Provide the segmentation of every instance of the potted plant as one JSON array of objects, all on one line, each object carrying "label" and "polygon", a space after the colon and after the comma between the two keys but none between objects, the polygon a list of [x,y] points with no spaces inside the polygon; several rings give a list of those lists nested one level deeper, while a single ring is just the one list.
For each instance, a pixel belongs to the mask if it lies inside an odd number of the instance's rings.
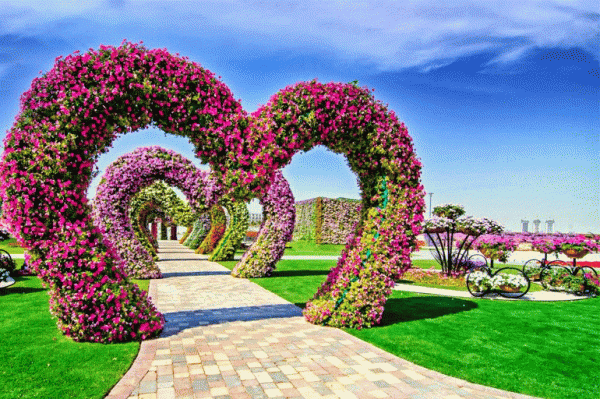
[{"label": "potted plant", "polygon": [[434,234],[437,233],[443,233],[452,228],[454,224],[453,220],[443,217],[437,217],[437,216],[427,220],[423,224],[423,228],[426,233]]},{"label": "potted plant", "polygon": [[565,290],[565,281],[568,281],[568,279],[571,274],[567,269],[560,267],[551,267],[548,272],[544,274],[542,283],[545,288],[556,291],[557,290]]},{"label": "potted plant", "polygon": [[533,239],[531,243],[532,247],[532,250],[534,250],[544,254],[556,253],[560,251],[560,247],[555,241],[557,237],[549,235],[536,235]]},{"label": "potted plant", "polygon": [[0,283],[6,282],[10,278],[10,274],[8,270],[0,268]]},{"label": "potted plant", "polygon": [[564,277],[562,284],[565,291],[571,292],[576,294],[581,295],[588,291],[588,286],[590,285],[585,277],[581,275],[569,275]]},{"label": "potted plant", "polygon": [[567,256],[574,259],[579,259],[591,252],[596,252],[600,249],[600,245],[595,242],[595,240],[588,238],[582,235],[576,236],[558,237],[553,241],[558,250]]},{"label": "potted plant", "polygon": [[486,257],[490,259],[497,259],[502,262],[506,262],[510,253],[514,251],[519,243],[511,236],[488,234],[480,237],[474,242],[473,248],[478,250]]},{"label": "potted plant", "polygon": [[438,217],[452,219],[450,220],[455,220],[466,213],[462,205],[454,204],[443,204],[433,208],[433,214]]},{"label": "potted plant", "polygon": [[535,264],[530,263],[525,265],[523,271],[524,273],[530,280],[539,281],[541,276],[541,271],[542,269],[539,263]]},{"label": "potted plant", "polygon": [[592,273],[586,273],[585,276],[590,294],[594,295],[598,295],[600,292],[600,281],[598,277],[591,274]]},{"label": "potted plant", "polygon": [[486,291],[492,288],[491,282],[491,278],[489,274],[483,271],[478,270],[469,274],[468,277],[470,285],[473,286],[476,291]]},{"label": "potted plant", "polygon": [[519,292],[522,288],[527,286],[528,283],[525,277],[519,274],[499,273],[491,277],[490,283],[493,289],[499,289],[505,292]]}]

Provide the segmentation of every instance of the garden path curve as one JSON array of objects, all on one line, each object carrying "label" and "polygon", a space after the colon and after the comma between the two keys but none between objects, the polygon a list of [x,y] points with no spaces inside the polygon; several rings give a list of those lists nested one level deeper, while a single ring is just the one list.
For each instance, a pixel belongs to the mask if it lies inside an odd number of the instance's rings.
[{"label": "garden path curve", "polygon": [[160,338],[143,342],[137,358],[131,368],[106,398],[201,398],[206,397],[229,398],[452,398],[527,398],[520,395],[474,384],[431,371],[394,356],[337,329],[310,324],[303,317],[299,308],[246,279],[234,279],[227,268],[201,259],[191,250],[173,241],[159,241],[161,259],[158,263],[164,278],[150,281],[150,296],[167,321]]}]

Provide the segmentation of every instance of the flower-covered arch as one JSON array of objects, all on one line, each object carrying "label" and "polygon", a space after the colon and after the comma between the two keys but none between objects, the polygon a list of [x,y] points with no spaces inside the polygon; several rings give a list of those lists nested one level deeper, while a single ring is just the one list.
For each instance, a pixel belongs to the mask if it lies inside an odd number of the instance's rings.
[{"label": "flower-covered arch", "polygon": [[[335,152],[345,155],[352,171],[357,174],[362,197],[361,220],[350,237],[338,263],[304,311],[305,317],[313,323],[360,328],[367,327],[380,322],[386,300],[396,279],[411,265],[410,254],[416,247],[416,237],[423,219],[424,193],[420,181],[421,165],[413,150],[412,140],[403,124],[399,122],[395,114],[374,98],[369,91],[354,84],[330,83],[311,81],[286,87],[250,116],[248,127],[240,137],[229,137],[229,150],[238,156],[228,158],[218,171],[222,175],[227,187],[249,197],[268,188],[275,172],[287,164],[297,151],[307,151],[317,145],[324,145]],[[212,152],[200,150],[200,156],[210,157]]]},{"label": "flower-covered arch", "polygon": [[223,261],[233,259],[235,251],[240,245],[246,234],[249,224],[250,215],[246,204],[242,201],[234,201],[224,196],[219,202],[228,211],[230,220],[228,225],[222,237],[215,246],[209,257],[209,261]]},{"label": "flower-covered arch", "polygon": [[[51,311],[58,319],[59,328],[76,340],[107,341],[138,339],[156,334],[162,327],[159,315],[135,284],[129,283],[114,259],[114,252],[103,243],[100,230],[93,225],[86,198],[95,162],[100,154],[107,151],[118,134],[139,129],[152,124],[168,133],[187,136],[197,148],[202,147],[224,156],[222,145],[212,137],[235,135],[242,108],[228,88],[211,73],[194,63],[160,49],[148,50],[139,45],[127,43],[119,47],[101,46],[99,51],[94,50],[57,59],[53,69],[33,81],[31,88],[22,95],[20,111],[4,142],[4,151],[0,168],[3,218],[30,255],[28,262],[49,287],[51,298]],[[126,307],[121,302],[126,299],[130,302]],[[107,289],[115,295],[106,295]]]},{"label": "flower-covered arch", "polygon": [[[138,278],[161,278],[160,271],[151,256],[135,235],[130,218],[130,204],[135,195],[145,188],[151,186],[156,180],[161,179],[167,184],[179,188],[188,199],[190,208],[197,214],[203,213],[213,205],[220,196],[220,186],[210,177],[208,172],[199,170],[190,160],[172,151],[156,146],[141,147],[120,157],[107,168],[97,189],[93,205],[93,217],[105,237],[117,250],[121,259],[126,262],[125,269],[129,275]],[[151,200],[155,203],[160,200],[143,197],[144,203]],[[161,209],[166,210],[161,204],[157,204]]]},{"label": "flower-covered arch", "polygon": [[151,231],[147,227],[148,223],[157,219],[171,222],[170,216],[165,213],[157,204],[151,201],[148,201],[141,206],[141,209],[136,220],[132,222],[132,227],[135,235],[139,242],[143,245],[154,260],[158,260],[158,242]]},{"label": "flower-covered arch", "polygon": [[155,206],[163,210],[171,218],[172,222],[178,225],[191,226],[197,216],[192,211],[188,204],[179,198],[173,189],[171,188],[162,181],[155,181],[155,182],[134,195],[129,204],[129,219],[134,232],[137,238],[140,242],[148,251],[152,256],[156,255],[154,246],[150,244],[148,235],[141,228],[146,225],[147,220],[141,220],[140,216],[140,212],[145,209],[146,203],[151,203]]},{"label": "flower-covered arch", "polygon": [[369,326],[379,322],[393,282],[410,264],[410,252],[414,249],[424,206],[423,189],[419,182],[420,164],[412,148],[412,141],[403,124],[365,89],[349,84],[307,82],[288,87],[272,97],[267,104],[248,117],[226,86],[197,64],[162,50],[148,50],[139,45],[127,43],[117,48],[106,46],[57,60],[51,71],[33,81],[31,89],[22,95],[20,111],[4,142],[5,149],[0,167],[0,193],[4,220],[30,255],[29,262],[49,287],[51,295],[51,309],[63,331],[77,340],[106,341],[136,339],[154,335],[163,327],[159,316],[145,296],[137,291],[114,260],[116,253],[102,241],[100,230],[93,225],[86,196],[94,165],[99,155],[106,151],[119,133],[134,131],[152,124],[166,132],[188,137],[202,161],[210,164],[216,176],[222,180],[225,193],[243,201],[266,195],[277,171],[288,163],[295,153],[322,144],[336,152],[345,154],[352,170],[358,175],[363,198],[362,217],[338,264],[304,311],[307,319],[315,323],[355,327]]},{"label": "flower-covered arch", "polygon": [[294,197],[287,181],[279,170],[277,172],[266,196],[260,198],[260,202],[263,207],[263,222],[259,230],[256,240],[244,254],[232,272],[234,277],[253,278],[270,276],[284,252],[286,243],[292,239],[295,220],[295,206]]},{"label": "flower-covered arch", "polygon": [[200,241],[195,251],[198,254],[210,254],[215,249],[217,244],[223,237],[227,228],[227,223],[225,209],[219,204],[217,204],[210,209],[210,219],[211,223],[210,228],[206,233],[202,239],[200,234],[192,244],[194,246]]},{"label": "flower-covered arch", "polygon": [[[186,239],[182,243],[190,248],[196,250],[203,241],[208,234],[210,230],[213,223],[210,216],[214,210],[210,209],[209,213],[201,215],[194,223],[192,230]],[[212,207],[220,207],[220,205],[215,205]]]}]

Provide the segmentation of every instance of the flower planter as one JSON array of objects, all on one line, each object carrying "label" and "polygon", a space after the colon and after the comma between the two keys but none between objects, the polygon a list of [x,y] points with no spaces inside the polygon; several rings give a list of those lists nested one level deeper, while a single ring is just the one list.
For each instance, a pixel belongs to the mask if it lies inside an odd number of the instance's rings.
[{"label": "flower planter", "polygon": [[580,250],[570,249],[568,249],[561,252],[569,258],[579,259],[582,258],[588,254],[590,252],[586,249]]},{"label": "flower planter", "polygon": [[501,291],[512,293],[516,293],[520,291],[520,287],[514,287],[507,285],[500,285],[499,287]]},{"label": "flower planter", "polygon": [[480,251],[485,258],[497,260],[503,255],[503,252],[501,251],[495,252],[494,250],[488,249],[481,249]]}]

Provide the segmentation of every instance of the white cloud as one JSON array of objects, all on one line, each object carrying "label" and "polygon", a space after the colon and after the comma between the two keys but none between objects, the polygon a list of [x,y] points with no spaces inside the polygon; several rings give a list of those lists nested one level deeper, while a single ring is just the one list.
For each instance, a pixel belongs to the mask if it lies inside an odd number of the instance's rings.
[{"label": "white cloud", "polygon": [[286,1],[240,1],[228,0],[186,1],[98,1],[64,0],[36,1],[30,0],[0,1],[1,33],[23,33],[52,31],[59,20],[77,17],[110,28],[112,35],[133,27],[174,36],[184,36],[194,40],[212,35],[235,37],[253,52],[300,49],[335,54],[339,59],[365,62],[381,70],[392,70],[413,67],[426,71],[446,65],[463,56],[487,52],[496,53],[491,63],[505,63],[517,61],[533,48],[578,46],[590,49],[598,40],[598,11],[596,1],[523,0],[487,1],[430,0],[416,1],[326,1],[320,0]]}]

